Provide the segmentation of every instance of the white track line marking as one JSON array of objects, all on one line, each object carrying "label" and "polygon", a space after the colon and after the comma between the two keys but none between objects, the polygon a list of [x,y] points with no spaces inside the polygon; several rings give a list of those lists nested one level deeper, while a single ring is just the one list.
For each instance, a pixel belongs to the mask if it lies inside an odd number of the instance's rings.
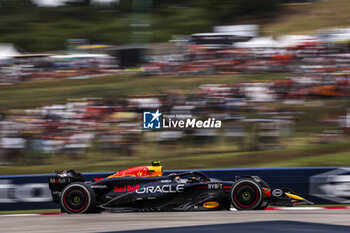
[{"label": "white track line marking", "polygon": [[4,215],[0,215],[1,216],[8,216],[15,217],[30,216],[38,216],[41,214],[8,214]]},{"label": "white track line marking", "polygon": [[276,208],[276,210],[315,210],[324,209],[321,207],[278,207],[280,208]]},{"label": "white track line marking", "polygon": [[[330,209],[349,209],[350,211],[350,206],[329,206],[325,207],[269,207],[265,210],[311,210]],[[9,217],[7,216],[14,217],[33,216],[50,215],[62,215],[62,213],[57,213],[57,212],[55,213],[39,213],[21,214],[10,214],[0,215],[0,217],[4,216]],[[230,211],[238,211],[238,210],[234,208],[230,208]],[[104,212],[100,214],[113,214],[110,212]]]}]

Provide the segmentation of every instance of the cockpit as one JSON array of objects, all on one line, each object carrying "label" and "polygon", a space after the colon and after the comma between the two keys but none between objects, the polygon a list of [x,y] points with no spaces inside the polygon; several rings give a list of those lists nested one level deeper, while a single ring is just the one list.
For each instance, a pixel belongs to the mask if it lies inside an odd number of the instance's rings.
[{"label": "cockpit", "polygon": [[176,174],[170,174],[169,177],[173,178],[175,182],[180,183],[204,183],[209,182],[211,181],[209,177],[207,177],[204,173],[197,171],[189,171],[191,172],[187,172]]}]

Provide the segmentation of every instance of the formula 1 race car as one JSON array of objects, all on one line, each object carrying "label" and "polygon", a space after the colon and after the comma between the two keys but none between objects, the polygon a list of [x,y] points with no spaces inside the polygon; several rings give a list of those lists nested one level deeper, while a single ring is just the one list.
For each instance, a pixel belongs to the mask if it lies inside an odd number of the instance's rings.
[{"label": "formula 1 race car", "polygon": [[271,190],[268,184],[257,176],[251,176],[237,177],[235,181],[222,181],[214,178],[210,178],[200,171],[191,171],[163,176],[163,168],[159,162],[153,162],[151,166],[144,166],[131,168],[120,171],[105,178],[90,182],[84,183],[84,179],[83,175],[72,170],[66,171],[56,171],[56,176],[49,178],[49,187],[51,191],[54,202],[60,203],[62,212],[73,214],[89,213],[107,211],[117,212],[134,211],[192,211],[215,210],[230,210],[231,205],[238,210],[258,210],[265,209],[268,205],[289,206],[294,206],[300,204],[312,204],[312,203],[297,195],[290,189],[275,189]]}]

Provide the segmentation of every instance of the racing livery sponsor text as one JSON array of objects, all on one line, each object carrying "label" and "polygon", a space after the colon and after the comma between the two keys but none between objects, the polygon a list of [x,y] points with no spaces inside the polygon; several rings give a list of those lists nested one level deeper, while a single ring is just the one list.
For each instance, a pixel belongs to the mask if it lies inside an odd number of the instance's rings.
[{"label": "racing livery sponsor text", "polygon": [[211,202],[205,202],[203,205],[203,207],[208,208],[215,208],[219,206],[219,203],[214,201],[209,201]]},{"label": "racing livery sponsor text", "polygon": [[140,194],[149,193],[180,193],[184,191],[184,184],[179,184],[175,186],[173,185],[164,185],[150,186],[142,188],[138,190],[136,190],[136,193]]},{"label": "racing livery sponsor text", "polygon": [[135,191],[139,190],[140,186],[138,185],[133,186],[129,185],[122,187],[114,186],[114,192],[126,192]]}]

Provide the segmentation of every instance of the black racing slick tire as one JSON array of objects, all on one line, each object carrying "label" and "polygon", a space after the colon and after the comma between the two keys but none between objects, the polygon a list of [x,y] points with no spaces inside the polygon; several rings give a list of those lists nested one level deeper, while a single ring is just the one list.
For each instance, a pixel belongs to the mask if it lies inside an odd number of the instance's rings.
[{"label": "black racing slick tire", "polygon": [[263,201],[264,195],[263,189],[259,183],[252,179],[247,178],[243,178],[234,183],[234,184],[231,189],[230,196],[231,204],[238,210],[252,210],[256,209],[260,207]]},{"label": "black racing slick tire", "polygon": [[61,204],[61,208],[65,213],[72,214],[77,214],[90,213],[94,211],[95,207],[95,194],[93,190],[89,186],[84,183],[80,182],[76,182],[70,184],[64,188],[61,194],[60,202]]}]

